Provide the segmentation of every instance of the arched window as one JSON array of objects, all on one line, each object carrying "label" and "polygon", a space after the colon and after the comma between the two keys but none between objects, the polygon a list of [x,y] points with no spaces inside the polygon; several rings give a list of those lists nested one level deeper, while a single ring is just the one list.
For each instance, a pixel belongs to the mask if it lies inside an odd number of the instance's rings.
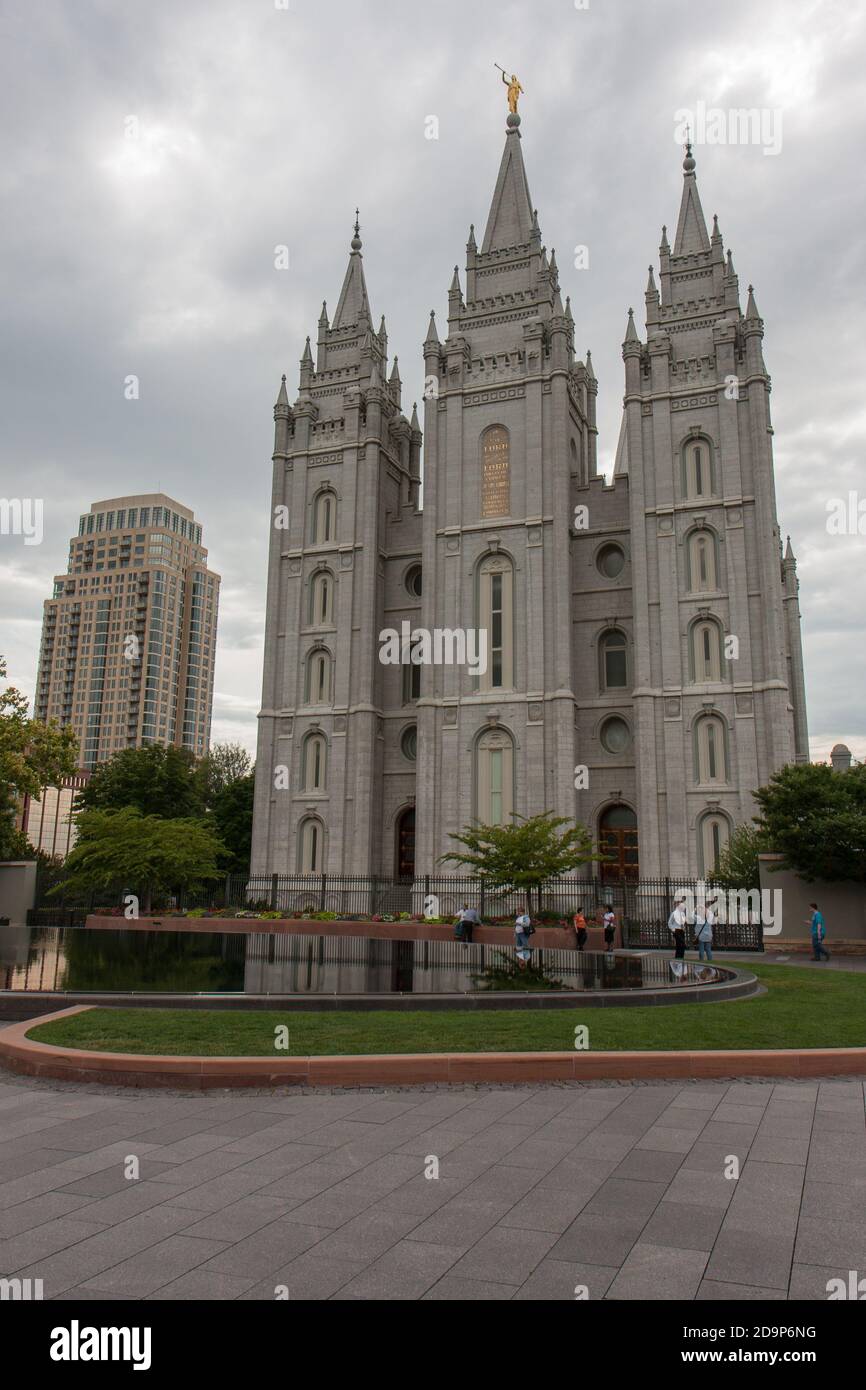
[{"label": "arched window", "polygon": [[299,827],[298,846],[299,872],[310,874],[323,872],[324,856],[324,826],[317,817],[308,817],[301,821]]},{"label": "arched window", "polygon": [[716,540],[715,533],[708,529],[698,529],[691,532],[687,541],[688,585],[691,592],[700,592],[715,591],[719,588]]},{"label": "arched window", "polygon": [[726,817],[719,813],[713,812],[703,816],[698,824],[698,854],[702,874],[707,877],[715,871],[722,852],[727,845],[730,837],[730,826]]},{"label": "arched window", "polygon": [[729,781],[726,729],[722,719],[715,715],[709,715],[699,719],[695,728],[695,760],[697,781],[701,784],[725,784]]},{"label": "arched window", "polygon": [[696,500],[715,495],[714,472],[711,447],[708,440],[698,437],[689,439],[684,446],[683,457],[683,477],[685,494],[688,499]]},{"label": "arched window", "polygon": [[484,732],[476,743],[476,817],[483,825],[502,825],[511,824],[513,809],[513,742],[506,730],[496,728]]},{"label": "arched window", "polygon": [[336,517],[337,501],[336,496],[331,490],[327,489],[318,493],[314,500],[313,509],[313,526],[312,539],[314,544],[322,544],[333,543],[336,537]]},{"label": "arched window", "polygon": [[692,626],[692,654],[693,678],[695,682],[719,682],[722,678],[721,633],[718,623],[712,619],[703,619]]},{"label": "arched window", "polygon": [[479,675],[479,690],[508,689],[514,685],[513,656],[513,570],[509,557],[493,553],[482,560],[478,572],[478,628],[487,634],[487,670]]},{"label": "arched window", "polygon": [[335,585],[333,577],[330,572],[322,570],[314,574],[310,590],[310,609],[309,618],[310,624],[315,626],[332,625],[334,620],[334,591]]},{"label": "arched window", "polygon": [[621,689],[627,686],[628,676],[627,639],[625,633],[618,629],[610,629],[603,634],[599,642],[599,678],[602,691],[608,690]]},{"label": "arched window", "polygon": [[314,648],[308,656],[306,678],[305,701],[309,704],[330,704],[331,696],[332,664],[330,653],[324,648]]},{"label": "arched window", "polygon": [[306,737],[303,747],[303,790],[309,792],[325,790],[327,774],[327,747],[325,737],[317,732]]}]

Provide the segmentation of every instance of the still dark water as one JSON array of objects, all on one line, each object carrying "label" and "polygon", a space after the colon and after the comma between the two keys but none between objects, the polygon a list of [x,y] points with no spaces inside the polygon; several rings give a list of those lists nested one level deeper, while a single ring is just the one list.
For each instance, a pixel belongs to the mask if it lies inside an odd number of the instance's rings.
[{"label": "still dark water", "polygon": [[[514,949],[453,942],[406,942],[370,939],[266,934],[116,931],[38,927],[0,929],[0,989],[30,991],[296,994],[459,993],[499,987],[491,971],[514,962]],[[532,963],[567,990],[630,990],[672,988],[730,978],[730,972],[689,962],[684,978],[675,977],[668,958],[638,955],[618,956],[569,950],[536,950]]]}]

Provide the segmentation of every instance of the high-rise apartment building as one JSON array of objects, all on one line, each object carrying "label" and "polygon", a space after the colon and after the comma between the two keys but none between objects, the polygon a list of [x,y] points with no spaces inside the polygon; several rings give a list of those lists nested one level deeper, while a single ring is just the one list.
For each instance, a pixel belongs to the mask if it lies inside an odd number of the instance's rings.
[{"label": "high-rise apartment building", "polygon": [[220,577],[208,569],[201,528],[192,511],[159,492],[97,501],[80,519],[78,535],[71,537],[67,573],[55,577],[53,596],[45,604],[35,707],[35,717],[72,726],[79,741],[81,768],[90,769],[119,750],[148,743],[181,746],[202,757],[209,746]]}]

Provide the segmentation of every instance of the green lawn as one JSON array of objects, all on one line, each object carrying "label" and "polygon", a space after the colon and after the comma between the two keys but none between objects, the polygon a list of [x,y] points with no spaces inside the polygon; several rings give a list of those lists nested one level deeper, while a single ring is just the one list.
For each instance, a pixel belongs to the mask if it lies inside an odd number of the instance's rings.
[{"label": "green lawn", "polygon": [[285,1023],[289,1029],[289,1055],[572,1050],[576,1024],[587,1025],[591,1050],[735,1049],[866,1045],[866,973],[845,972],[821,973],[804,968],[749,962],[748,966],[767,987],[767,993],[751,999],[710,1004],[590,1009],[418,1012],[347,1012],[305,1013],[99,1008],[56,1023],[35,1025],[27,1033],[32,1039],[91,1050],[166,1054],[258,1056],[274,1055],[274,1028]]}]

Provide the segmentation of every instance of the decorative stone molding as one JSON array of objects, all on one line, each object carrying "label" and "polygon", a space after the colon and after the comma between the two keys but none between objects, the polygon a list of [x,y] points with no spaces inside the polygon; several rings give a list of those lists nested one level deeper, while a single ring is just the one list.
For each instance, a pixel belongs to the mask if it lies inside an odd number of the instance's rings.
[{"label": "decorative stone molding", "polygon": [[513,387],[487,391],[463,397],[463,407],[470,407],[493,402],[512,399],[522,399],[525,395],[525,387]]},{"label": "decorative stone molding", "polygon": [[544,715],[543,704],[535,702],[528,705],[528,719],[532,722],[539,722],[543,721]]},{"label": "decorative stone molding", "polygon": [[681,701],[679,697],[669,697],[665,699],[665,718],[677,719],[681,717]]}]

